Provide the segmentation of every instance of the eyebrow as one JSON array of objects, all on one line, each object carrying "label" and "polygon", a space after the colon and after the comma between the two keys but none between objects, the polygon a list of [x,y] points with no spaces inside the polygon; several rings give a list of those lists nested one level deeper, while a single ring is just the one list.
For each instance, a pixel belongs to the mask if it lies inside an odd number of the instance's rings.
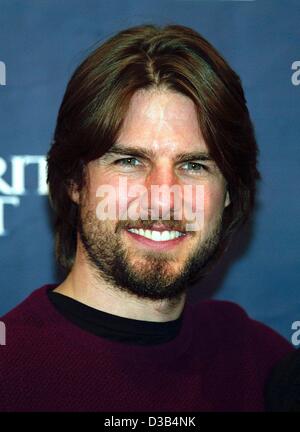
[{"label": "eyebrow", "polygon": [[[150,159],[154,159],[156,155],[154,151],[149,149],[135,147],[133,146],[126,146],[119,144],[115,144],[102,156],[108,156],[116,154],[136,156]],[[180,153],[175,156],[175,162],[181,162],[193,160],[214,161],[214,160],[207,151],[195,151],[193,152],[184,152]]]}]

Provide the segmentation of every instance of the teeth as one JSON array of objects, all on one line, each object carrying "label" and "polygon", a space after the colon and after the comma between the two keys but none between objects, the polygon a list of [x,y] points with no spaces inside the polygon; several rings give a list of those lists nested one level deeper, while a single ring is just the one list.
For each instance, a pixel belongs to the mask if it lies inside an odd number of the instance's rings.
[{"label": "teeth", "polygon": [[186,235],[178,231],[167,231],[167,230],[162,232],[153,230],[150,230],[136,229],[131,228],[127,230],[129,231],[155,241],[167,241],[172,240],[181,236]]}]

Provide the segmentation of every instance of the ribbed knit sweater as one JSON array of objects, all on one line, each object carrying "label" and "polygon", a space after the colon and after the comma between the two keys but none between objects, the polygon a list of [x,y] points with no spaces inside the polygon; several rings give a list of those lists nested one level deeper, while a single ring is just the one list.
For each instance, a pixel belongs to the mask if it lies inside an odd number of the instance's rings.
[{"label": "ribbed knit sweater", "polygon": [[53,289],[53,285],[45,285],[35,291],[20,304],[0,319],[6,324],[6,345],[0,346],[0,411],[111,411],[147,412],[170,411],[264,411],[264,386],[271,368],[294,348],[285,339],[268,327],[250,318],[242,308],[228,301],[204,300],[194,304],[185,304],[180,331],[171,341],[153,345],[135,345],[109,339],[84,330],[66,318],[56,309],[47,296],[47,290]]}]

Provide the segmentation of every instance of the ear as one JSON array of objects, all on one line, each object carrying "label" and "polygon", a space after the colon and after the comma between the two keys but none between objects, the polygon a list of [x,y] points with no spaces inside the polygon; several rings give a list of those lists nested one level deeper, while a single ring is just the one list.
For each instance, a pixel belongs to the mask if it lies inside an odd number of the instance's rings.
[{"label": "ear", "polygon": [[227,207],[231,202],[229,192],[228,191],[226,192],[225,205],[223,206]]},{"label": "ear", "polygon": [[72,201],[77,204],[79,204],[79,192],[76,184],[72,182],[69,187],[68,190],[69,196]]}]

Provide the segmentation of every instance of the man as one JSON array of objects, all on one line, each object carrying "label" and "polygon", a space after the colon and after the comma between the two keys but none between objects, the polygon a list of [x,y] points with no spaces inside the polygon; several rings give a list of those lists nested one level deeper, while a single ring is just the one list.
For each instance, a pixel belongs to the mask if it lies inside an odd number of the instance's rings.
[{"label": "man", "polygon": [[59,112],[53,143],[48,155],[48,177],[50,196],[56,216],[56,247],[58,260],[67,269],[67,278],[59,285],[46,285],[36,290],[19,306],[2,318],[7,328],[7,345],[1,352],[1,410],[46,411],[232,411],[263,410],[263,391],[265,380],[272,366],[293,348],[284,339],[269,328],[249,318],[240,307],[230,302],[206,300],[194,305],[186,304],[188,287],[204,276],[228,246],[232,233],[248,220],[255,201],[256,181],[260,176],[256,166],[257,146],[240,79],[215,49],[193,29],[177,25],[162,27],[143,25],[121,31],[94,51],[76,70],[69,83]]}]

